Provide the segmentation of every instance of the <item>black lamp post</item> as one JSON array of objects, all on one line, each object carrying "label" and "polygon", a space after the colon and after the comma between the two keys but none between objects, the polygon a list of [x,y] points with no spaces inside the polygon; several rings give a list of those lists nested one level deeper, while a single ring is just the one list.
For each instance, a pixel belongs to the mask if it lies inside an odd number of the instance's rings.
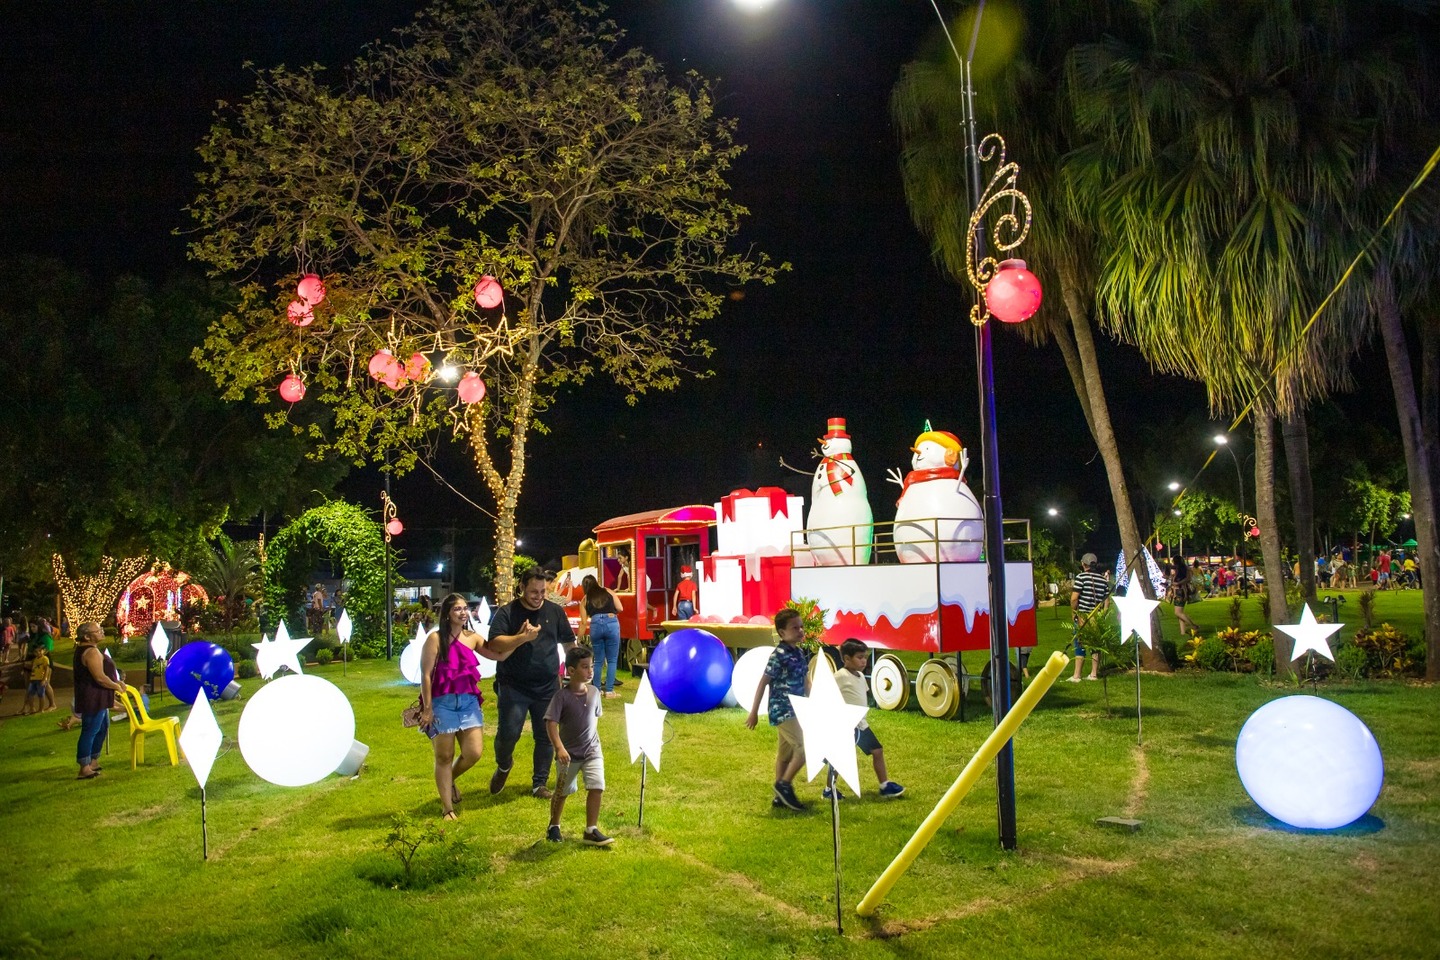
[{"label": "black lamp post", "polygon": [[1256,520],[1247,514],[1245,506],[1243,474],[1238,458],[1229,444],[1228,436],[1218,433],[1213,439],[1216,444],[1229,453],[1237,471],[1237,483],[1239,503],[1240,522],[1242,530],[1242,538],[1239,544],[1239,556],[1242,568],[1242,579],[1241,588],[1242,596],[1248,598],[1249,594],[1248,545],[1251,529],[1256,525]]}]

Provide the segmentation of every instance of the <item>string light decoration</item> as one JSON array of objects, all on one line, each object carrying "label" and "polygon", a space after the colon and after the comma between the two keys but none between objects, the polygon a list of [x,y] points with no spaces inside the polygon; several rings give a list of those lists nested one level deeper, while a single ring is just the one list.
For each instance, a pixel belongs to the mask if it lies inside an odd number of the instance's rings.
[{"label": "string light decoration", "polygon": [[983,326],[992,316],[985,294],[988,286],[1002,268],[1002,263],[993,256],[978,257],[982,221],[993,206],[1002,199],[1011,199],[1011,209],[998,217],[989,231],[991,242],[997,252],[1004,253],[1019,247],[1029,234],[1032,218],[1032,206],[1027,196],[1017,188],[1020,166],[1016,163],[1007,161],[1005,143],[1001,136],[991,133],[981,141],[976,155],[981,163],[997,162],[998,167],[983,191],[970,217],[966,251],[966,268],[969,281],[982,295],[971,308],[970,319],[975,326]]},{"label": "string light decoration", "polygon": [[182,620],[186,606],[192,604],[204,605],[209,603],[208,593],[185,572],[173,570],[168,563],[156,561],[150,571],[134,578],[126,587],[115,609],[115,619],[122,636],[147,635],[157,620]]},{"label": "string light decoration", "polygon": [[102,557],[98,570],[94,575],[78,574],[72,577],[67,573],[64,559],[59,553],[52,555],[52,568],[61,596],[66,618],[74,628],[86,622],[104,623],[118,598],[131,580],[145,568],[147,558],[143,557],[117,559],[107,556]]}]

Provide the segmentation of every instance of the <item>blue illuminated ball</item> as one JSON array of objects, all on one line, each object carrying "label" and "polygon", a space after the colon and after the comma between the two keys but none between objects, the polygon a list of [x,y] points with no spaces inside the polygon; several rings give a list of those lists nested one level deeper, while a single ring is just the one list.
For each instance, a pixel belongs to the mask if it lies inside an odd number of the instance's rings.
[{"label": "blue illuminated ball", "polygon": [[165,668],[166,685],[172,694],[183,702],[193,704],[203,686],[209,700],[219,700],[234,679],[235,667],[230,653],[221,646],[205,641],[193,641],[183,646],[172,655]]},{"label": "blue illuminated ball", "polygon": [[681,713],[701,713],[719,706],[728,692],[731,684],[733,665],[729,652],[716,636],[700,628],[684,628],[666,636],[652,654],[648,670],[651,686],[656,696],[667,709]]},{"label": "blue illuminated ball", "polygon": [[1236,765],[1244,787],[1254,802],[1276,819],[1298,828],[1331,829],[1350,824],[1365,814],[1378,798],[1383,782],[1383,762],[1380,750],[1368,727],[1350,711],[1328,700],[1312,696],[1288,696],[1269,702],[1250,715],[1237,740]]}]

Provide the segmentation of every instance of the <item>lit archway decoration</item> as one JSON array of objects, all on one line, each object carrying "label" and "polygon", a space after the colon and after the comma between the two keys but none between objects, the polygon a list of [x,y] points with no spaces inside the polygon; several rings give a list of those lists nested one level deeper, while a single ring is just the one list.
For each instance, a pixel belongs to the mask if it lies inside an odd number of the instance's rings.
[{"label": "lit archway decoration", "polygon": [[148,635],[156,620],[186,620],[186,607],[198,604],[200,608],[209,603],[208,593],[186,572],[173,570],[168,563],[156,561],[149,572],[134,578],[125,588],[115,609],[115,617],[122,636]]},{"label": "lit archway decoration", "polygon": [[311,509],[280,530],[265,546],[263,571],[266,607],[272,611],[292,610],[302,605],[316,556],[316,547],[321,548],[339,568],[349,587],[344,607],[355,621],[358,634],[367,623],[372,626],[383,617],[385,609],[385,537],[381,526],[370,513],[356,505],[336,500]]}]

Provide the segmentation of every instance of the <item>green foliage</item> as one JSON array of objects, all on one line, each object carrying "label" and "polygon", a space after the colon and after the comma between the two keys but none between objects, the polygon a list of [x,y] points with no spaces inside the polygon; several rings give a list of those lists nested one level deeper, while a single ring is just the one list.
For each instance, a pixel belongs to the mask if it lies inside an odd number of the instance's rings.
[{"label": "green foliage", "polygon": [[332,649],[328,647],[322,647],[315,651],[314,656],[315,661],[320,665],[328,665],[334,660],[334,653]]},{"label": "green foliage", "polygon": [[[478,592],[493,597],[500,603],[508,602],[513,596],[501,598],[497,592],[498,587],[494,562],[492,561],[478,562],[472,569],[478,582]],[[523,574],[539,565],[539,561],[528,555],[516,553],[512,558],[513,583],[518,584]]]},{"label": "green foliage", "polygon": [[[204,165],[191,211],[197,225],[190,253],[217,274],[246,277],[239,303],[213,324],[195,358],[231,398],[249,397],[268,406],[272,425],[306,438],[313,454],[407,471],[440,429],[468,445],[485,488],[497,506],[498,594],[508,596],[514,520],[523,488],[528,438],[563,392],[597,377],[624,390],[630,402],[699,374],[712,350],[699,328],[717,317],[729,291],[750,282],[772,283],[778,270],[761,253],[734,244],[746,210],[732,199],[727,175],[739,152],[732,121],[717,116],[709,83],[692,72],[675,81],[593,8],[561,0],[462,0],[434,3],[388,43],[375,42],[343,72],[278,67],[257,71],[257,91],[235,104],[224,104],[199,151]],[[368,359],[382,347],[405,359],[420,351],[482,376],[490,391],[484,403],[461,405],[448,388],[426,389],[429,372],[392,391],[367,374]],[[303,338],[281,319],[294,289],[296,251],[306,267],[323,275],[329,292]],[[276,369],[301,369],[310,388],[306,399],[288,411],[273,395]],[[507,292],[503,309],[480,310],[471,293],[478,278],[496,276]],[[317,404],[334,412],[333,431],[295,419]]]},{"label": "green foliage", "polygon": [[1209,636],[1195,635],[1188,642],[1184,659],[1187,664],[1209,670],[1239,672],[1248,672],[1265,669],[1265,664],[1273,663],[1274,652],[1273,639],[1268,632],[1254,630],[1244,631],[1234,627],[1220,629]]},{"label": "green foliage", "polygon": [[1364,654],[1366,675],[1370,677],[1391,678],[1422,675],[1424,671],[1425,653],[1423,643],[1418,643],[1388,623],[1383,623],[1377,628],[1367,628],[1357,631],[1354,640],[1355,647]]},{"label": "green foliage", "polygon": [[[345,603],[354,624],[356,641],[361,641],[383,631],[385,609],[386,551],[382,526],[363,509],[344,501],[334,500],[309,510],[279,531],[266,545],[264,572],[265,603],[273,619],[283,616],[304,603],[304,591],[315,562],[314,548],[321,545],[351,585]],[[392,568],[396,558],[392,551],[391,581],[394,586],[404,585]]]},{"label": "green foliage", "polygon": [[819,651],[821,637],[825,630],[824,620],[825,612],[815,600],[807,598],[793,598],[784,605],[784,609],[793,609],[799,611],[804,629],[804,637],[801,646],[812,655]]},{"label": "green foliage", "polygon": [[1243,597],[1237,596],[1230,598],[1228,606],[1228,617],[1231,627],[1235,629],[1239,629],[1241,623],[1243,612]]},{"label": "green foliage", "polygon": [[1213,671],[1225,670],[1229,663],[1224,642],[1216,635],[1205,636],[1197,635],[1191,638],[1187,645],[1187,651],[1184,655],[1184,661],[1190,665]]},{"label": "green foliage", "polygon": [[1343,642],[1336,645],[1333,649],[1335,656],[1335,668],[1337,675],[1348,680],[1359,680],[1367,676],[1369,668],[1369,660],[1366,651],[1353,642]]},{"label": "green foliage", "polygon": [[236,667],[236,674],[239,679],[252,679],[258,676],[258,669],[254,659],[245,659],[237,662]]},{"label": "green foliage", "polygon": [[[395,857],[401,866],[401,873],[388,885],[397,889],[415,889],[424,888],[455,878],[465,876],[473,877],[487,870],[485,863],[473,854],[468,839],[456,831],[443,827],[435,820],[418,821],[404,812],[392,815],[390,830],[380,842],[381,848]],[[381,876],[373,878],[384,882],[387,877]],[[424,858],[420,856],[422,850],[426,851]]]},{"label": "green foliage", "polygon": [[222,532],[217,536],[213,548],[203,552],[195,569],[195,576],[209,593],[219,612],[220,629],[227,633],[246,617],[246,600],[259,599],[263,594],[257,541],[233,541]]},{"label": "green foliage", "polygon": [[1362,589],[1357,598],[1357,606],[1366,630],[1374,627],[1374,609],[1376,594],[1375,589]]}]

